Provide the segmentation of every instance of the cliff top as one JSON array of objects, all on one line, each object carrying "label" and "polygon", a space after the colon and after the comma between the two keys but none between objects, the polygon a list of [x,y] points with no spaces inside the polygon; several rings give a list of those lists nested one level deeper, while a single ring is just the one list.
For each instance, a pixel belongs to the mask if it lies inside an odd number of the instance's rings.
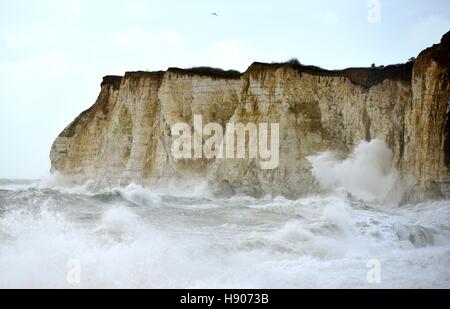
[{"label": "cliff top", "polygon": [[114,89],[119,89],[123,76],[109,75],[104,77],[103,78],[103,82],[102,80],[101,86],[108,85],[112,85]]},{"label": "cliff top", "polygon": [[232,70],[223,70],[215,68],[203,67],[187,69],[175,68],[170,68],[166,71],[145,72],[147,71],[126,72],[124,77],[118,76],[105,76],[101,85],[113,85],[114,89],[118,89],[123,78],[139,77],[155,77],[162,78],[166,72],[170,72],[183,75],[196,76],[200,76],[225,79],[238,79],[245,74],[249,74],[265,70],[276,70],[280,68],[290,68],[296,70],[300,74],[305,73],[313,75],[326,76],[340,76],[348,78],[354,83],[368,88],[381,82],[385,79],[392,79],[410,81],[412,74],[413,62],[403,64],[391,65],[385,67],[365,68],[350,68],[342,70],[328,70],[313,66],[299,65],[288,63],[267,63],[255,62],[243,73]]},{"label": "cliff top", "polygon": [[[201,76],[224,79],[238,79],[247,74],[257,73],[264,70],[276,70],[280,68],[288,68],[296,70],[300,75],[303,73],[321,76],[335,76],[348,78],[355,84],[368,88],[380,83],[387,79],[410,81],[411,80],[414,63],[412,61],[407,63],[376,67],[361,67],[349,68],[341,70],[329,70],[310,65],[304,65],[296,62],[274,63],[269,63],[255,62],[243,73],[233,70],[224,70],[219,68],[205,67],[197,67],[186,69],[172,67],[165,71],[146,71],[126,72],[124,77],[118,76],[105,76],[101,85],[111,85],[116,89],[118,89],[123,78],[142,77],[154,77],[161,78],[168,72],[192,76]],[[420,55],[428,54],[442,66],[450,66],[450,30],[442,37],[441,42],[423,51]]]},{"label": "cliff top", "polygon": [[166,71],[168,72],[172,72],[180,74],[194,75],[205,76],[215,78],[238,79],[242,76],[242,73],[238,71],[234,70],[225,70],[218,68],[208,67],[204,66],[206,67],[195,67],[188,69],[174,68],[176,67],[170,68]]},{"label": "cliff top", "polygon": [[275,70],[281,68],[290,68],[296,70],[301,74],[304,73],[321,76],[339,76],[348,78],[355,84],[368,88],[382,82],[385,79],[401,80],[410,81],[412,74],[413,62],[402,64],[391,65],[379,67],[371,67],[349,68],[341,70],[329,70],[314,66],[289,63],[270,63],[272,64],[256,62],[249,67],[247,72],[252,73],[264,70]]},{"label": "cliff top", "polygon": [[126,72],[124,76],[125,80],[127,78],[140,78],[147,77],[162,78],[166,72],[164,71],[133,71],[129,72]]},{"label": "cliff top", "polygon": [[450,31],[443,35],[439,44],[434,44],[432,47],[428,48],[421,52],[419,56],[426,58],[429,56],[434,60],[439,63],[440,66],[445,67],[450,67]]}]

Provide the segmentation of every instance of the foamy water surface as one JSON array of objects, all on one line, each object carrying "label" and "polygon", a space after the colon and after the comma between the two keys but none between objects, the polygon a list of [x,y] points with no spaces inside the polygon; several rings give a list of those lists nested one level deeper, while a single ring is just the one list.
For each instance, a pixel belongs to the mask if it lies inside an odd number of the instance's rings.
[{"label": "foamy water surface", "polygon": [[399,186],[396,172],[390,168],[392,155],[383,143],[376,141],[361,143],[348,158],[341,159],[330,151],[309,158],[314,176],[328,192],[292,200],[281,197],[215,199],[207,191],[205,185],[167,188],[163,191],[132,185],[127,187],[91,191],[88,185],[80,187],[58,186],[58,181],[0,181],[0,288],[26,287],[31,288],[394,288],[450,288],[450,201],[435,201],[398,206]]},{"label": "foamy water surface", "polygon": [[[124,288],[276,288],[348,287],[359,288],[384,287],[450,287],[450,203],[446,200],[399,207],[391,207],[359,201],[337,193],[307,197],[296,200],[281,198],[254,199],[247,197],[237,197],[226,200],[197,197],[178,197],[166,194],[159,194],[135,185],[94,194],[70,192],[40,187],[35,182],[27,185],[3,182],[0,191],[0,287],[52,287],[75,288],[101,287]],[[374,260],[381,262],[380,283],[368,283],[368,261]],[[80,267],[80,281],[74,284],[67,276],[76,261]]]}]

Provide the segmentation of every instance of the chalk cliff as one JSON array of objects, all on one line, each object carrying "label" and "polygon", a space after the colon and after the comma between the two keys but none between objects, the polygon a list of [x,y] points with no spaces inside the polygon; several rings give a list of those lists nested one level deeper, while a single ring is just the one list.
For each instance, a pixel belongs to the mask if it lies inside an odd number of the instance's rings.
[{"label": "chalk cliff", "polygon": [[[99,97],[93,106],[79,115],[56,139],[51,149],[52,172],[59,172],[75,182],[82,182],[90,178],[101,185],[114,185],[135,182],[145,184],[163,184],[172,180],[195,179],[207,179],[217,193],[240,193],[258,196],[265,194],[281,194],[287,196],[296,196],[317,190],[306,157],[317,152],[332,149],[347,153],[362,140],[377,138],[384,140],[394,153],[393,165],[411,186],[406,196],[422,199],[431,196],[447,196],[450,192],[450,122],[448,118],[450,83],[450,32],[439,43],[422,52],[415,62],[376,68],[354,68],[336,71],[324,70],[316,67],[291,64],[275,64],[253,63],[245,73],[203,69],[186,70],[174,68],[159,72],[129,72],[122,76],[105,76]],[[194,114],[202,114],[204,123],[215,122],[225,125],[230,122],[280,123],[280,162],[278,168],[273,170],[261,170],[255,159],[215,159],[175,160],[171,154],[171,125],[180,122],[192,123]]]}]

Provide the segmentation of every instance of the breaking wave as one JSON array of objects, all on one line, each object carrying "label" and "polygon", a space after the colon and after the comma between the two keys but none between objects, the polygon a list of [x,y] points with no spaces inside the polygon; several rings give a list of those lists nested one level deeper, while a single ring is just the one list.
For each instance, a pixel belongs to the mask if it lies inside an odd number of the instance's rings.
[{"label": "breaking wave", "polygon": [[369,201],[386,202],[394,204],[398,204],[400,200],[402,192],[399,182],[397,171],[392,166],[393,153],[382,140],[375,139],[369,142],[362,141],[347,158],[341,159],[336,152],[328,151],[307,158],[312,165],[312,173],[322,187],[331,190],[337,190],[341,189],[364,201]]},{"label": "breaking wave", "polygon": [[[0,181],[0,288],[28,287],[33,288],[333,288],[450,288],[450,201],[439,201],[391,207],[382,207],[397,189],[397,174],[391,167],[392,154],[382,142],[361,143],[348,158],[339,159],[336,154],[328,152],[310,158],[314,175],[321,185],[328,189],[327,193],[291,200],[281,197],[216,199],[203,193],[204,187],[200,186],[195,190],[156,191],[137,185],[94,192],[90,186],[74,187],[62,186],[59,179],[40,181]],[[369,261],[379,261],[381,280],[377,283],[368,281]]]}]

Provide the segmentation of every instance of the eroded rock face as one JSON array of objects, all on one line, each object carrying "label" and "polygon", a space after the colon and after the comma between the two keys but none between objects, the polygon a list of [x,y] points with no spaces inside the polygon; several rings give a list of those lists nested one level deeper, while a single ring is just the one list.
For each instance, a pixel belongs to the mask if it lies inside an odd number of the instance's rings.
[{"label": "eroded rock face", "polygon": [[449,176],[450,160],[450,121],[449,117],[450,103],[450,31],[442,38],[441,43],[423,51],[418,57],[414,65],[412,81],[412,98],[411,105],[407,105],[405,109],[405,150],[403,158],[403,174],[408,175],[413,175],[417,184],[412,190],[420,199],[439,195],[449,198],[450,189],[450,180]]},{"label": "eroded rock face", "polygon": [[[310,171],[311,167],[306,157],[317,152],[332,149],[347,153],[362,140],[383,139],[394,152],[393,166],[415,186],[407,195],[422,198],[429,192],[435,195],[445,194],[450,164],[450,123],[447,116],[449,109],[449,34],[440,43],[421,53],[415,63],[377,68],[348,69],[340,71],[328,71],[317,68],[287,64],[270,64],[254,63],[243,73],[172,69],[165,72],[131,72],[122,77],[109,76],[104,78],[100,94],[95,104],[72,122],[55,141],[51,149],[52,172],[58,171],[76,182],[92,179],[105,186],[130,183],[157,184],[186,179],[206,179],[214,184],[222,184],[218,190],[227,194],[241,193],[257,196],[272,194],[296,196],[317,190]],[[170,131],[173,124],[181,122],[192,124],[195,114],[202,115],[204,123],[216,122],[225,127],[226,123],[280,123],[280,157],[278,169],[262,170],[255,159],[191,159],[175,160],[171,153],[173,138]]]}]

